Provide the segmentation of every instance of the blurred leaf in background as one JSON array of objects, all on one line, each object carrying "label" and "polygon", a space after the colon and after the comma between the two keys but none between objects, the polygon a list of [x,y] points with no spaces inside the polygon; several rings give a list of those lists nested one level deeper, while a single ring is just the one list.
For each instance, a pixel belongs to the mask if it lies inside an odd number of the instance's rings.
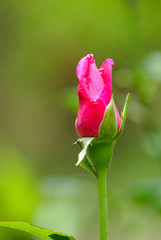
[{"label": "blurred leaf in background", "polygon": [[[11,221],[20,219],[24,221],[31,221],[35,208],[38,202],[38,196],[37,192],[36,181],[32,167],[22,153],[15,148],[7,145],[2,148],[1,146],[0,159],[1,159],[0,166],[0,213],[1,211],[0,217],[1,221],[6,220],[11,220]],[[11,239],[6,236],[9,236],[7,230],[0,229],[0,237],[3,230],[6,234],[2,238]],[[23,236],[20,232],[21,238]],[[17,234],[17,239],[19,239],[18,236]],[[9,233],[11,232],[9,229]]]}]

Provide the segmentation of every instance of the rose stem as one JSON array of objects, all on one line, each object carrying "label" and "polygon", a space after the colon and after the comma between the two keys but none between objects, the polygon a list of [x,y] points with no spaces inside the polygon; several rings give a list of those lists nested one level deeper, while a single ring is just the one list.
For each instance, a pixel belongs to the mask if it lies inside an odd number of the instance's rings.
[{"label": "rose stem", "polygon": [[100,233],[100,240],[108,240],[108,225],[107,208],[107,179],[106,181],[107,176],[106,175],[107,171],[107,167],[100,166],[97,168],[98,180],[98,190],[99,208],[99,215]]}]

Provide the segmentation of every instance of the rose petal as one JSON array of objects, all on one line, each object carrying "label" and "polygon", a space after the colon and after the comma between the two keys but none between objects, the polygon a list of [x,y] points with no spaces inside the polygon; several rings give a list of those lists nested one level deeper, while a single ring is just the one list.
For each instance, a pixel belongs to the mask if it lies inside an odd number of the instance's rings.
[{"label": "rose petal", "polygon": [[85,101],[82,97],[79,97],[80,104],[80,108],[79,108],[77,117],[75,125],[77,133],[78,133],[79,137],[96,137],[98,136],[98,132],[99,126],[102,121],[104,115],[105,107],[106,107],[103,101],[101,100],[100,99],[93,103]]},{"label": "rose petal", "polygon": [[99,72],[95,63],[96,62],[92,62],[91,64],[90,62],[89,69],[87,84],[87,87],[88,93],[92,100],[97,100],[100,96],[100,95],[102,92],[104,88],[104,82]]},{"label": "rose petal", "polygon": [[90,62],[94,61],[93,56],[93,54],[90,54],[80,60],[77,66],[77,68],[76,73],[79,80],[84,80],[84,77],[85,79],[88,75],[88,71],[89,65]]},{"label": "rose petal", "polygon": [[104,82],[101,76],[100,75],[94,60],[92,54],[90,54],[88,55],[79,61],[77,68],[77,75],[79,79],[79,83],[78,92],[86,99],[90,99],[91,101],[95,101],[98,99],[104,88]]},{"label": "rose petal", "polygon": [[100,98],[104,100],[105,104],[108,105],[111,99],[112,91],[112,67],[114,64],[113,60],[111,59],[107,59],[102,65],[100,69],[99,70],[101,76],[104,81],[105,85],[104,84],[104,88],[100,96]]},{"label": "rose petal", "polygon": [[122,120],[116,106],[114,102],[114,104],[116,113],[117,121],[117,131],[118,131],[121,125]]}]

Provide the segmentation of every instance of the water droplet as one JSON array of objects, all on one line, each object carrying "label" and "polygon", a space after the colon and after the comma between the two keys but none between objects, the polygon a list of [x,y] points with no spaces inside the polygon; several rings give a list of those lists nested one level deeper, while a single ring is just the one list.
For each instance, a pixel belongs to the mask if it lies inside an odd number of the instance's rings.
[{"label": "water droplet", "polygon": [[100,87],[98,85],[97,88],[98,92],[100,89]]},{"label": "water droplet", "polygon": [[97,77],[96,81],[98,82],[99,80]]}]

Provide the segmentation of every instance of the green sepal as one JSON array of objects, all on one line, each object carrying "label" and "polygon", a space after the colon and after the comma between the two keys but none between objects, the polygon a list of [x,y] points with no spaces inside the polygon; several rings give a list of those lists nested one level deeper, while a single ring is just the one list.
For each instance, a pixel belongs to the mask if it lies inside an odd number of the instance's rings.
[{"label": "green sepal", "polygon": [[86,155],[86,150],[89,144],[94,138],[92,137],[86,137],[78,139],[76,143],[78,143],[80,146],[82,150],[81,151],[78,155],[78,160],[76,164],[76,166],[80,165],[85,159]]},{"label": "green sepal", "polygon": [[111,98],[111,100],[109,104],[107,106],[105,110],[104,117],[100,125],[98,133],[98,137],[107,141],[111,141],[112,137],[116,134],[117,130],[117,118],[114,103],[113,98]]},{"label": "green sepal", "polygon": [[96,170],[94,166],[88,158],[86,155],[86,160],[80,164],[82,168],[83,168],[92,174],[96,176],[97,176],[97,174]]},{"label": "green sepal", "polygon": [[93,164],[96,168],[96,170],[101,166],[109,168],[110,164],[112,158],[113,152],[114,142],[110,142],[96,138],[90,142],[90,143],[87,148],[87,156],[88,158]]},{"label": "green sepal", "polygon": [[89,159],[88,158],[86,153],[87,149],[87,148],[90,143],[94,138],[93,137],[89,138],[91,137],[84,137],[86,138],[82,138],[78,139],[76,143],[78,143],[80,146],[82,150],[81,151],[78,156],[78,160],[76,164],[76,166],[80,165],[83,168],[89,172],[96,176],[96,171],[93,165]]},{"label": "green sepal", "polygon": [[112,138],[114,142],[115,141],[122,135],[122,134],[124,127],[128,111],[130,99],[130,95],[129,92],[126,98],[123,110],[123,113],[121,113],[121,118],[122,120],[120,128],[116,135]]},{"label": "green sepal", "polygon": [[0,222],[0,226],[12,228],[24,231],[39,237],[42,239],[47,240],[76,240],[73,236],[69,236],[65,234],[53,231],[45,228],[41,228],[30,224],[28,223],[16,221],[17,222]]}]

